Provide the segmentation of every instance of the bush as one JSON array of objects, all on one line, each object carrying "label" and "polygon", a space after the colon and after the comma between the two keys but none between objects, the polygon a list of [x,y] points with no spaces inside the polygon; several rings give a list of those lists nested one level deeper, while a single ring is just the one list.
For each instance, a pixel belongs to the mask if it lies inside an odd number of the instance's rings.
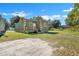
[{"label": "bush", "polygon": [[70,30],[73,31],[79,31],[79,25],[73,27],[71,27]]}]

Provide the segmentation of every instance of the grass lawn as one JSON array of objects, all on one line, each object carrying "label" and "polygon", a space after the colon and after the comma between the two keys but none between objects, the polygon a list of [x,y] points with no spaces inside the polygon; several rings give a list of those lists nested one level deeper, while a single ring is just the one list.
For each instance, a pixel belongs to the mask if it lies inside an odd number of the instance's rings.
[{"label": "grass lawn", "polygon": [[61,49],[57,49],[54,53],[57,55],[79,55],[79,33],[78,32],[74,32],[62,31],[53,31],[48,33],[42,34],[29,34],[19,33],[15,32],[7,31],[5,35],[1,37],[0,38],[0,42],[2,42],[6,41],[19,39],[26,38],[40,38],[48,40],[52,42],[56,42],[58,43],[54,46],[59,48],[61,47],[65,47]]}]

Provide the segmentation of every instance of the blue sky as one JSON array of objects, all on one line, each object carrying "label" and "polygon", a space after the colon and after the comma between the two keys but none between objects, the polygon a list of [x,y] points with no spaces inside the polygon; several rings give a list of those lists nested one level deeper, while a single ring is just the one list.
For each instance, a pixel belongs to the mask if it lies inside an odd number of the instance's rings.
[{"label": "blue sky", "polygon": [[45,19],[48,20],[49,19],[53,20],[57,18],[58,19],[60,20],[62,24],[66,24],[65,23],[64,21],[67,16],[67,13],[71,11],[73,8],[73,4],[71,3],[0,3],[0,14],[2,14],[4,18],[5,18],[9,21],[11,17],[18,15],[26,18],[30,18],[34,16],[41,16]]}]

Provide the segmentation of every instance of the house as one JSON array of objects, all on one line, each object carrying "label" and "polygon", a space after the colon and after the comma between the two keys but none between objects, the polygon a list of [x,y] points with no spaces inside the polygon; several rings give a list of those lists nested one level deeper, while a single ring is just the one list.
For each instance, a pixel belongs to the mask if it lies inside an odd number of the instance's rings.
[{"label": "house", "polygon": [[34,21],[27,19],[19,19],[21,20],[17,23],[15,23],[15,31],[17,32],[30,33],[34,32],[41,33],[48,32],[48,22],[44,20],[38,20]]}]

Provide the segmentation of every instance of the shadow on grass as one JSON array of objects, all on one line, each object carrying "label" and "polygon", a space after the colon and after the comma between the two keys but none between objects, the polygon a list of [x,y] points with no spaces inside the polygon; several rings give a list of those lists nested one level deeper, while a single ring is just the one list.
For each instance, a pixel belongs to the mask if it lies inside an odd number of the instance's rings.
[{"label": "shadow on grass", "polygon": [[34,33],[28,33],[31,35],[42,34],[58,34],[58,32],[52,32],[40,33],[36,33],[32,32]]},{"label": "shadow on grass", "polygon": [[47,34],[58,34],[58,32],[47,32]]},{"label": "shadow on grass", "polygon": [[9,36],[5,35],[3,36],[7,37]]},{"label": "shadow on grass", "polygon": [[[60,34],[58,32],[28,32],[28,33],[24,33],[24,34],[37,35],[37,34]],[[21,32],[17,32],[17,33],[21,33]],[[22,33],[23,33],[23,32]]]},{"label": "shadow on grass", "polygon": [[1,38],[3,36],[1,35],[0,35]]},{"label": "shadow on grass", "polygon": [[4,34],[1,34],[0,37],[4,36]]},{"label": "shadow on grass", "polygon": [[6,35],[0,35],[0,37],[4,36],[5,37],[9,37]]}]

